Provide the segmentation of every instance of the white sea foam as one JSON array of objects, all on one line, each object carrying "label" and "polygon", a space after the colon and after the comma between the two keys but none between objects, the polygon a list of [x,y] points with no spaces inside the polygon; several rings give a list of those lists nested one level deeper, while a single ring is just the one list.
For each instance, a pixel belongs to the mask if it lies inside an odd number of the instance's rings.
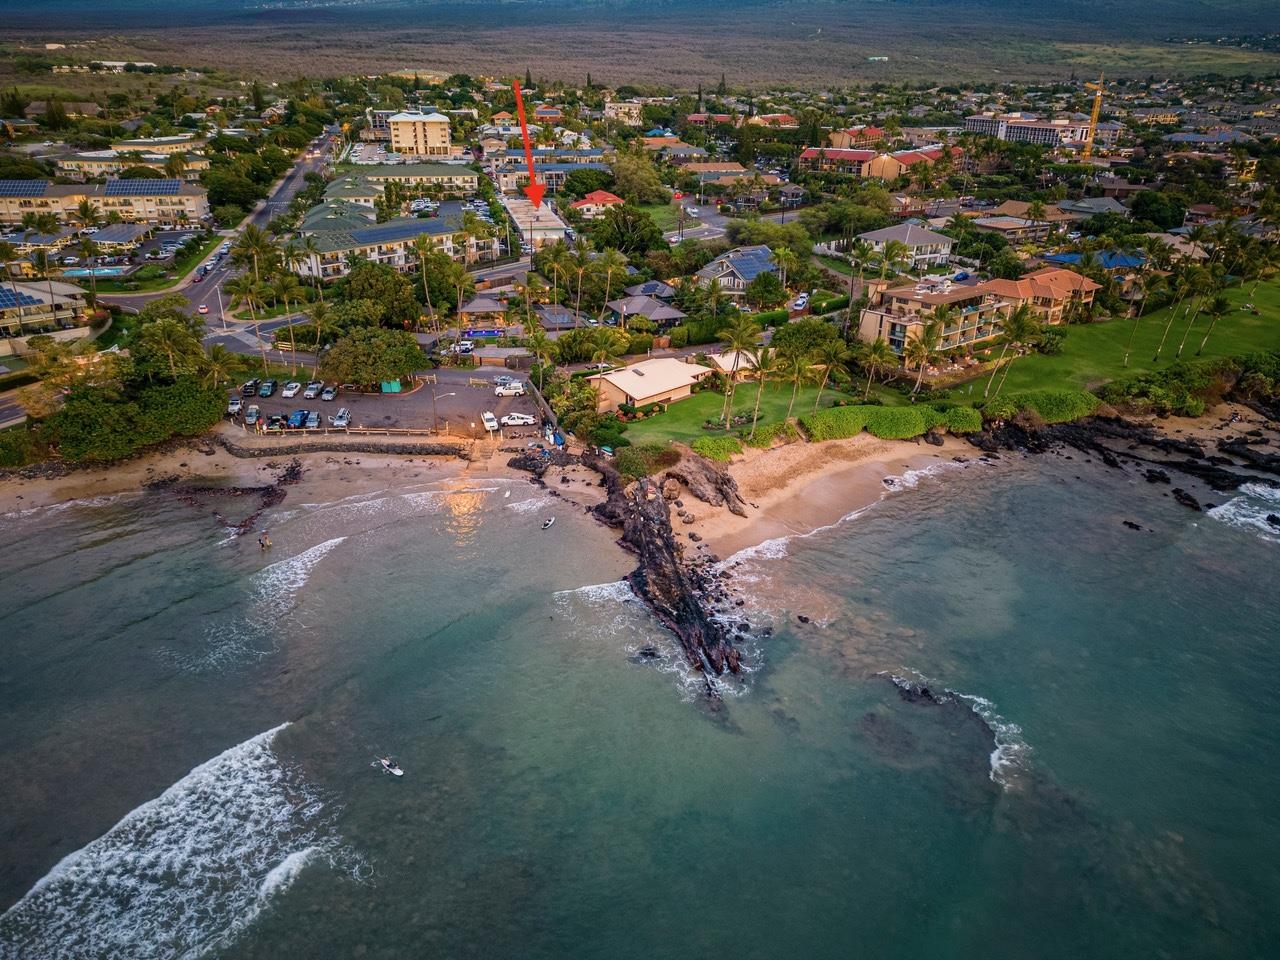
[{"label": "white sea foam", "polygon": [[908,670],[909,676],[883,672],[878,675],[888,677],[898,686],[909,689],[928,687],[940,701],[950,699],[963,703],[984,722],[992,734],[995,745],[989,757],[989,776],[992,781],[1007,789],[1020,771],[1028,766],[1031,749],[1023,738],[1021,728],[998,713],[993,702],[983,697],[950,689],[914,670]]},{"label": "white sea foam", "polygon": [[0,954],[26,960],[114,957],[139,958],[198,957],[224,947],[290,885],[307,865],[321,859],[336,867],[346,868],[333,824],[334,813],[309,784],[272,752],[272,743],[286,724],[260,734],[196,768],[156,798],[133,810],[101,837],[63,859],[0,919]]},{"label": "white sea foam", "polygon": [[557,504],[556,498],[545,496],[536,496],[505,504],[506,508],[514,512],[521,514],[535,512],[551,508]]},{"label": "white sea foam", "polygon": [[1226,502],[1207,511],[1208,516],[1225,524],[1250,531],[1267,542],[1280,542],[1280,528],[1266,519],[1280,512],[1280,488],[1258,483],[1245,483],[1237,490],[1238,495]]},{"label": "white sea foam", "polygon": [[185,670],[198,671],[255,661],[276,650],[278,625],[297,607],[302,592],[316,567],[328,554],[345,541],[346,537],[336,537],[318,544],[301,553],[265,567],[252,577],[250,593],[251,606],[248,615],[233,620],[207,624],[204,631],[204,644],[196,651],[168,647],[164,652],[176,665]]},{"label": "white sea foam", "polygon": [[0,520],[12,522],[33,518],[42,520],[69,510],[107,506],[126,497],[137,495],[130,493],[121,493],[64,501],[59,503],[30,507],[0,514]]}]

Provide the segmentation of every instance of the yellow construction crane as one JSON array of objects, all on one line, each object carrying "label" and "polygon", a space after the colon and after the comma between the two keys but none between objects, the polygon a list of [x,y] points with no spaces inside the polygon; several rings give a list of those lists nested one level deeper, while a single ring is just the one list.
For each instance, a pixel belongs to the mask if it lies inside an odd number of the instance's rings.
[{"label": "yellow construction crane", "polygon": [[1082,153],[1082,158],[1087,159],[1092,155],[1097,127],[1099,121],[1104,85],[1104,78],[1101,73],[1097,83],[1088,82],[1084,85],[1086,89],[1094,90],[1095,94],[1084,146]]}]

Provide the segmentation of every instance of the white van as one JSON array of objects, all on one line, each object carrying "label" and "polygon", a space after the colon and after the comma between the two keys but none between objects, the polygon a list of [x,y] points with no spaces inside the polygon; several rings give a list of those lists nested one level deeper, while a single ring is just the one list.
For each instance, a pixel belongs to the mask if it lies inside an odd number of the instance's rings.
[{"label": "white van", "polygon": [[495,387],[495,396],[501,397],[524,396],[525,392],[523,381],[514,381],[506,384],[500,384]]},{"label": "white van", "polygon": [[482,422],[487,432],[497,432],[499,429],[499,424],[494,414],[489,411],[482,412]]}]

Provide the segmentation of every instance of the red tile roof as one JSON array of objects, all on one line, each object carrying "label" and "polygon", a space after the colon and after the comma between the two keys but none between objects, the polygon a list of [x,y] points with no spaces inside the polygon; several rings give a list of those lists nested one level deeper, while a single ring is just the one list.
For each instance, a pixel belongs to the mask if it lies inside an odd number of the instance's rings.
[{"label": "red tile roof", "polygon": [[577,209],[589,206],[603,206],[616,205],[626,203],[623,199],[609,192],[602,190],[596,190],[586,195],[580,200],[572,204],[572,208]]}]

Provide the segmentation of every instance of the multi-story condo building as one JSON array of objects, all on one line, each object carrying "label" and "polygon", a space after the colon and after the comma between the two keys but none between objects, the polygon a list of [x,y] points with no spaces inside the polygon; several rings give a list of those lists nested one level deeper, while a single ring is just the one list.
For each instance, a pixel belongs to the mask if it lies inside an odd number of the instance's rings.
[{"label": "multi-story condo building", "polygon": [[393,151],[410,156],[448,158],[452,152],[449,118],[442,114],[434,113],[401,112],[391,116],[387,121],[390,133],[390,144]]},{"label": "multi-story condo building", "polygon": [[104,220],[117,213],[123,221],[167,225],[194,223],[209,217],[210,213],[206,192],[202,187],[179,180],[162,179],[109,180],[106,184],[55,184],[45,180],[0,180],[0,223],[18,224],[27,213],[51,213],[63,219],[76,212],[81,202],[88,199],[97,209]]},{"label": "multi-story condo building", "polygon": [[1011,302],[980,284],[971,286],[954,284],[949,280],[927,280],[910,286],[892,287],[875,294],[871,303],[860,315],[859,334],[864,341],[871,342],[879,338],[885,339],[896,353],[902,354],[908,341],[931,319],[938,315],[938,308],[945,308],[945,321],[938,347],[942,351],[961,350],[993,339],[1001,333],[1003,320],[1014,307]]}]

